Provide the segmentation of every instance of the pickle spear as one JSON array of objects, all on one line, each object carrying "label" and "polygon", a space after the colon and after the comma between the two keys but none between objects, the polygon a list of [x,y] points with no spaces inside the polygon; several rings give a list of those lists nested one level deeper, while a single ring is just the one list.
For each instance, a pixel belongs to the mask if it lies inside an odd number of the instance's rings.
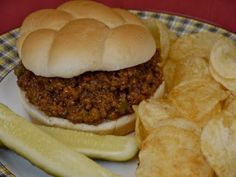
[{"label": "pickle spear", "polygon": [[[138,152],[138,148],[137,143],[135,137],[127,136],[100,135],[97,135],[92,133],[82,132],[71,130],[64,129],[60,128],[50,127],[39,125],[37,125],[38,128],[51,136],[56,139],[60,142],[68,146],[74,150],[87,156],[91,158],[97,159],[101,159],[113,161],[125,161],[129,160],[135,156]],[[0,148],[4,146],[0,141]]]},{"label": "pickle spear", "polygon": [[114,161],[126,161],[130,159],[135,156],[138,151],[138,147],[137,144],[135,137],[127,136],[100,135],[92,134],[94,133],[81,132],[72,130],[68,130],[60,128],[51,127],[43,126],[38,126],[41,130],[50,135],[54,138],[68,146],[72,148],[72,149],[92,158],[98,159],[102,159]]},{"label": "pickle spear", "polygon": [[34,125],[13,112],[9,108],[2,104],[0,104],[0,140],[5,146],[21,155],[30,161],[37,166],[44,170],[50,174],[57,176],[66,177],[116,177],[118,176],[102,167],[82,154],[75,151],[66,146],[42,131]]}]

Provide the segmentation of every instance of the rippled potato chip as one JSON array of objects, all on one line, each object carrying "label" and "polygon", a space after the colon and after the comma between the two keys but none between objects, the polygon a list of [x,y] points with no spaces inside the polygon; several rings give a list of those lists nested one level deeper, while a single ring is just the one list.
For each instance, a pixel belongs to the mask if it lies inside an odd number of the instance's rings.
[{"label": "rippled potato chip", "polygon": [[218,177],[235,177],[236,175],[236,117],[228,114],[227,113],[223,113],[218,116],[221,118],[210,120],[207,124],[203,129],[201,137],[201,148],[203,153],[210,165],[215,171]]},{"label": "rippled potato chip", "polygon": [[160,120],[167,119],[171,117],[176,117],[180,116],[176,109],[170,101],[165,99],[158,99],[156,100],[152,99],[150,100],[146,100],[141,102],[138,106],[134,107],[134,108],[136,119],[135,131],[137,140],[140,145],[143,140],[147,137],[147,136],[156,126]]},{"label": "rippled potato chip", "polygon": [[172,40],[173,40],[174,36],[172,33],[171,37],[170,34],[171,34],[168,29],[163,23],[156,19],[147,19],[143,20],[144,23],[148,28],[152,34],[156,42],[157,48],[160,49],[160,55],[162,60],[164,61],[167,57],[169,52],[170,45],[170,36]]},{"label": "rippled potato chip", "polygon": [[178,61],[171,59],[171,58],[167,60],[166,64],[164,66],[163,74],[166,82],[167,84],[167,90],[170,90],[175,86],[184,81],[187,81],[195,79],[203,79],[209,77],[210,77],[208,66],[208,63],[202,58],[198,57],[195,57],[191,58],[185,58],[181,60],[176,60]]},{"label": "rippled potato chip", "polygon": [[209,59],[211,50],[213,46],[218,40],[222,38],[222,36],[218,34],[214,33],[206,32],[200,32],[202,33],[198,33],[186,35],[179,37],[170,48],[169,57],[174,59],[176,60],[180,60],[186,58],[191,58],[198,57],[203,58],[208,60]]},{"label": "rippled potato chip", "polygon": [[136,172],[136,177],[200,177],[213,177],[213,171],[206,162],[203,156],[200,151],[200,144],[199,137],[192,132],[179,128],[168,126],[163,126],[151,132],[151,133],[144,142],[141,150],[139,156],[140,161],[139,166]]},{"label": "rippled potato chip", "polygon": [[219,40],[213,47],[211,51],[210,59],[210,63],[215,72],[220,76],[227,79],[234,79],[235,82],[236,80],[236,47],[233,43],[233,42],[228,39],[221,39],[223,40]]},{"label": "rippled potato chip", "polygon": [[169,100],[165,99],[160,99],[156,100],[148,100],[142,101],[139,105],[137,110],[139,115],[140,119],[147,130],[151,130],[159,120],[166,119],[172,117],[178,117],[179,115],[179,114],[174,106]]},{"label": "rippled potato chip", "polygon": [[212,110],[214,113],[217,106],[217,110],[218,109],[220,101],[221,101],[227,98],[228,94],[221,86],[221,85],[211,79],[202,79],[198,80],[199,79],[195,80],[187,81],[183,82],[177,86],[169,93],[168,97],[173,103],[177,108],[184,118],[190,119],[192,121],[196,122],[199,126],[203,126],[209,119],[212,114]]},{"label": "rippled potato chip", "polygon": [[[144,141],[144,144],[149,142],[150,139],[158,137],[162,142],[163,143],[167,143],[166,145],[168,146],[169,141],[173,141],[173,146],[170,146],[171,149],[169,150],[175,150],[175,148],[184,148],[189,149],[196,152],[200,152],[200,137],[191,130],[185,129],[180,127],[169,125],[164,125],[156,128],[148,135],[147,140]],[[175,141],[176,143],[176,144],[174,143]]]},{"label": "rippled potato chip", "polygon": [[235,96],[236,94],[236,79],[230,79],[224,78],[217,73],[211,65],[209,66],[209,70],[212,76],[215,80],[221,84],[226,88],[231,91]]},{"label": "rippled potato chip", "polygon": [[193,122],[183,118],[167,118],[169,119],[164,119],[157,122],[157,124],[153,125],[156,127],[154,128],[159,128],[163,126],[172,126],[178,128],[179,128],[190,131],[200,136],[201,132],[201,130],[199,126]]},{"label": "rippled potato chip", "polygon": [[180,82],[187,81],[195,79],[204,79],[210,76],[208,68],[208,64],[203,58],[195,57],[193,58],[186,58],[182,60],[181,60],[177,63],[175,75],[175,85],[178,85]]}]

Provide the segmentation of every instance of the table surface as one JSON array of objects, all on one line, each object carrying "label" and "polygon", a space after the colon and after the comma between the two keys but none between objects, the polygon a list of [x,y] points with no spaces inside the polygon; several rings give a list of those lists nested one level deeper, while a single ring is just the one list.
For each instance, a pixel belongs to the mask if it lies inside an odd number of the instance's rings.
[{"label": "table surface", "polygon": [[[164,12],[172,14],[180,15],[189,17],[204,21],[226,29],[232,32],[236,33],[236,0],[96,0],[112,7],[117,7],[129,9],[144,10],[149,11],[160,12]],[[42,0],[38,1],[30,0],[1,0],[0,3],[1,12],[0,21],[0,35],[10,30],[20,26],[24,18],[31,12],[44,8],[54,8],[67,0]]]}]

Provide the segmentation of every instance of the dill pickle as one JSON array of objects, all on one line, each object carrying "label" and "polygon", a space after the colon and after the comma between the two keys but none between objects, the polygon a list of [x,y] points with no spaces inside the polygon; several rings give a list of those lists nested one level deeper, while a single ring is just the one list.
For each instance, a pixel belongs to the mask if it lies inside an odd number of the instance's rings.
[{"label": "dill pickle", "polygon": [[54,138],[75,150],[88,156],[92,158],[99,159],[109,160],[114,161],[126,161],[130,159],[136,155],[138,151],[138,148],[137,143],[135,137],[131,136],[125,136],[103,135],[98,135],[91,133],[65,129],[52,127],[42,126],[37,126],[46,133],[50,135]]},{"label": "dill pickle", "polygon": [[99,165],[95,162],[88,158],[84,155],[73,150],[67,146],[61,143],[49,135],[45,133],[39,128],[33,124],[22,118],[16,114],[3,104],[0,104],[0,140],[5,146],[19,154],[27,159],[40,168],[44,170],[50,174],[57,176],[66,177],[116,177],[118,176],[104,168]]}]

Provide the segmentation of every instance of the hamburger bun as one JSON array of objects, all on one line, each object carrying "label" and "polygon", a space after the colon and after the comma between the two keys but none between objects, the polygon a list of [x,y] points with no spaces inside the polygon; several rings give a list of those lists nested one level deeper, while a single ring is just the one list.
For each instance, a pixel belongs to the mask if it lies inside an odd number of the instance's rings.
[{"label": "hamburger bun", "polygon": [[17,42],[17,49],[20,56],[25,67],[37,75],[47,77],[53,77],[70,78],[81,74],[88,71],[114,71],[134,66],[148,61],[155,54],[156,48],[155,42],[151,34],[148,30],[137,17],[122,9],[113,9],[99,3],[91,1],[77,0],[68,2],[55,9],[46,9],[37,11],[29,15],[24,21],[20,29],[20,36]]}]

